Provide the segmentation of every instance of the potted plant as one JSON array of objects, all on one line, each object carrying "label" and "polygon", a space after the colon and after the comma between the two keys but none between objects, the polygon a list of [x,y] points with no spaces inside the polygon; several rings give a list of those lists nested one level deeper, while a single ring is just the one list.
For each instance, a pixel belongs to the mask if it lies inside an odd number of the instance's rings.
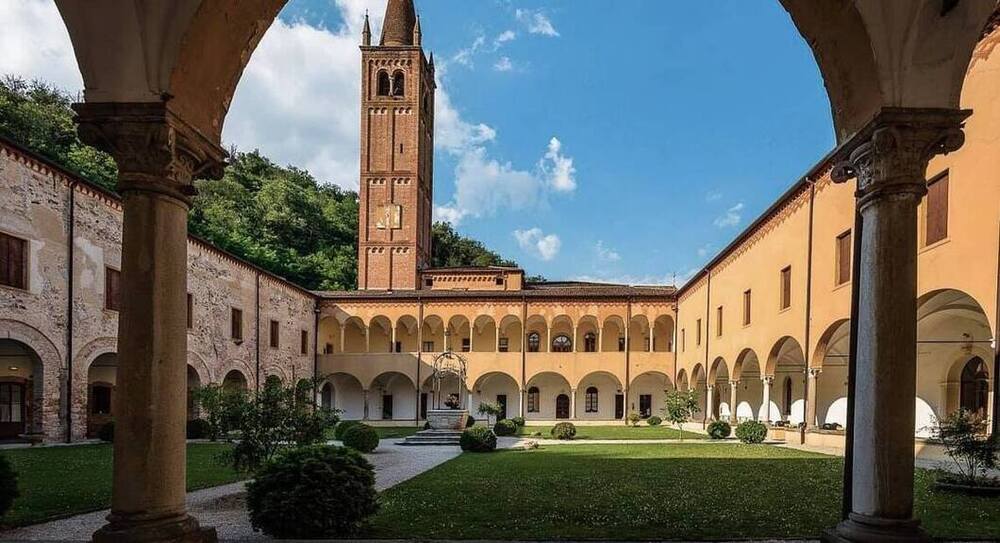
[{"label": "potted plant", "polygon": [[1000,495],[1000,481],[988,473],[998,466],[998,444],[996,438],[987,435],[988,423],[983,416],[961,409],[937,421],[932,437],[941,443],[952,462],[947,468],[942,466],[937,476],[936,487],[941,489],[974,494]]}]

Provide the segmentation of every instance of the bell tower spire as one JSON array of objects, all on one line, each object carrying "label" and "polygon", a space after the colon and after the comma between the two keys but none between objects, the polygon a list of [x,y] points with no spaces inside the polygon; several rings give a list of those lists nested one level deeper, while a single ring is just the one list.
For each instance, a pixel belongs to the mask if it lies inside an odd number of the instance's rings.
[{"label": "bell tower spire", "polygon": [[417,24],[417,19],[413,0],[389,0],[387,5],[380,44],[382,46],[410,46],[415,45],[414,40],[415,28]]},{"label": "bell tower spire", "polygon": [[371,46],[371,39],[372,35],[369,18],[369,15],[366,9],[363,32],[362,33],[362,45],[367,46]]}]

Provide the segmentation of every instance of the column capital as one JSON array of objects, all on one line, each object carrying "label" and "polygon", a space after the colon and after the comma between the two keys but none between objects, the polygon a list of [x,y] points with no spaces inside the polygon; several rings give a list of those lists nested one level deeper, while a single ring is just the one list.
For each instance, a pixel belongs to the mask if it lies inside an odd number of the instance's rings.
[{"label": "column capital", "polygon": [[761,378],[762,382],[768,385],[773,385],[774,381],[774,376],[764,376],[762,377]]},{"label": "column capital", "polygon": [[132,191],[156,192],[179,200],[189,206],[196,190],[193,184],[194,177],[221,179],[227,155],[225,150],[185,122],[172,111],[168,102],[131,103],[73,103],[79,135],[82,141],[112,155],[119,168],[118,189],[122,194]]},{"label": "column capital", "polygon": [[818,378],[818,376],[822,373],[823,369],[819,367],[814,367],[816,368],[809,368],[808,371],[810,377],[814,379]]},{"label": "column capital", "polygon": [[970,110],[924,108],[882,108],[871,121],[840,148],[841,157],[832,170],[831,177],[835,183],[843,183],[851,179],[857,179],[857,195],[859,209],[884,194],[911,194],[917,198],[926,193],[926,167],[934,156],[958,150],[964,143],[963,122],[971,114]]}]

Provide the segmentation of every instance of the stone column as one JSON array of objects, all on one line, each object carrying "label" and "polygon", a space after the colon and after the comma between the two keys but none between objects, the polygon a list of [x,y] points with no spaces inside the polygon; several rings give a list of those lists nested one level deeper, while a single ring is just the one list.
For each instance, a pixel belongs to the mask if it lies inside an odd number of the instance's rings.
[{"label": "stone column", "polygon": [[369,402],[369,389],[363,389],[363,420],[369,420],[370,413]]},{"label": "stone column", "polygon": [[763,402],[762,406],[764,410],[764,415],[763,422],[770,423],[772,419],[772,415],[770,407],[771,405],[771,387],[774,381],[774,376],[766,376],[762,378],[763,387],[762,402]]},{"label": "stone column", "polygon": [[185,433],[186,409],[186,368],[187,216],[195,190],[192,183],[194,176],[221,177],[225,151],[177,118],[164,102],[148,103],[87,103],[74,105],[81,139],[113,155],[119,169],[118,187],[123,207],[121,302],[118,337],[118,365],[115,412],[117,438],[114,442],[112,506],[108,522],[92,536],[96,542],[180,541],[195,542],[216,540],[214,528],[201,528],[196,520],[187,514],[185,503],[186,454]]},{"label": "stone column", "polygon": [[913,514],[914,441],[916,369],[917,209],[926,189],[926,167],[932,156],[959,149],[964,141],[962,122],[970,112],[952,110],[884,108],[844,147],[851,152],[848,159],[834,167],[832,178],[838,183],[857,178],[856,205],[861,216],[859,293],[857,350],[853,428],[850,517],[824,536],[827,541],[930,541]]},{"label": "stone column", "polygon": [[737,421],[737,416],[736,412],[737,410],[738,392],[739,380],[730,380],[730,422],[734,425]]},{"label": "stone column", "polygon": [[706,404],[705,415],[704,420],[709,421],[714,417],[713,407],[714,403],[714,391],[715,385],[709,383],[706,387]]},{"label": "stone column", "polygon": [[810,368],[808,371],[808,385],[806,407],[805,417],[806,429],[817,426],[818,383],[819,376],[822,372],[822,368]]},{"label": "stone column", "polygon": [[577,394],[576,396],[577,389],[573,388],[571,390],[571,418],[575,421],[577,418]]},{"label": "stone column", "polygon": [[339,324],[339,329],[340,333],[339,340],[340,348],[339,352],[344,354],[345,350],[345,338],[346,326],[343,324]]}]

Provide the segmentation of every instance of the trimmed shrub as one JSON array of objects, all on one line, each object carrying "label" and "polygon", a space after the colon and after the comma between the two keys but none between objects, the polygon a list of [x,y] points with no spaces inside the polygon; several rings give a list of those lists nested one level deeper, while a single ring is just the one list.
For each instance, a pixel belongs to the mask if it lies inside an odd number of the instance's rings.
[{"label": "trimmed shrub", "polygon": [[209,437],[211,433],[211,425],[206,419],[196,418],[187,421],[186,434],[187,439],[205,439]]},{"label": "trimmed shrub", "polygon": [[576,426],[569,422],[560,422],[553,427],[550,433],[552,437],[561,440],[571,440],[576,436]]},{"label": "trimmed shrub", "polygon": [[710,438],[715,440],[719,440],[727,438],[731,435],[732,431],[731,425],[724,421],[718,421],[718,420],[710,423],[707,428],[707,431]]},{"label": "trimmed shrub", "polygon": [[736,437],[743,443],[751,444],[762,443],[767,435],[767,426],[763,423],[755,421],[746,421],[737,425],[736,432]]},{"label": "trimmed shrub", "polygon": [[110,421],[101,426],[98,431],[97,434],[98,439],[105,442],[113,442],[114,438],[114,421]]},{"label": "trimmed shrub", "polygon": [[637,426],[641,419],[641,416],[637,413],[633,411],[627,415],[627,424],[631,426]]},{"label": "trimmed shrub", "polygon": [[313,445],[290,450],[266,463],[247,487],[247,506],[252,526],[277,539],[305,539],[334,538],[356,534],[367,517],[375,513],[378,507],[373,468],[366,459],[355,451],[347,448],[322,445]]},{"label": "trimmed shrub", "polygon": [[469,415],[466,424],[466,428],[470,428],[474,426],[477,422],[475,418],[471,415]]},{"label": "trimmed shrub", "polygon": [[519,416],[518,417],[514,417],[510,419],[517,427],[524,427],[526,422],[524,418]]},{"label": "trimmed shrub", "polygon": [[497,443],[497,437],[490,428],[483,426],[465,429],[460,438],[460,445],[463,451],[474,452],[491,452],[495,450]]},{"label": "trimmed shrub", "polygon": [[495,424],[493,429],[495,434],[498,436],[513,436],[517,431],[517,425],[512,420],[504,419],[499,421]]},{"label": "trimmed shrub", "polygon": [[362,424],[358,424],[349,428],[344,435],[343,441],[344,445],[351,448],[364,453],[368,453],[372,452],[378,447],[379,441],[379,436],[376,430],[369,426]]},{"label": "trimmed shrub", "polygon": [[334,439],[342,441],[346,432],[352,427],[363,424],[362,422],[354,420],[349,421],[342,421],[335,427],[334,432]]},{"label": "trimmed shrub", "polygon": [[660,417],[656,416],[652,416],[647,419],[647,424],[650,426],[658,426],[662,423],[662,419]]},{"label": "trimmed shrub", "polygon": [[11,508],[14,501],[20,494],[18,490],[17,475],[6,456],[0,454],[0,518]]}]

